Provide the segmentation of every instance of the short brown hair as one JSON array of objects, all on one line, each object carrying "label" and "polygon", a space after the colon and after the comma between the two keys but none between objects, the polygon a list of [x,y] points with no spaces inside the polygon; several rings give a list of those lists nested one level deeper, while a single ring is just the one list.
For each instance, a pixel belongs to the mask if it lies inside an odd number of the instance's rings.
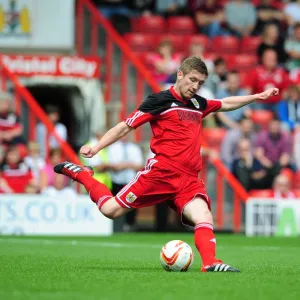
[{"label": "short brown hair", "polygon": [[192,71],[193,70],[195,70],[207,76],[208,76],[208,72],[206,64],[205,64],[200,57],[195,56],[191,56],[191,57],[186,58],[182,63],[179,69],[180,70],[182,71],[184,75]]}]

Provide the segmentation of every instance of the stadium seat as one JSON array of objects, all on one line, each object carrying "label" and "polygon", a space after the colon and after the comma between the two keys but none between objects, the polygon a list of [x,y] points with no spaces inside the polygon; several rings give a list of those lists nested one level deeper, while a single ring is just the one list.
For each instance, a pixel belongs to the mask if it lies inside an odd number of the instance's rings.
[{"label": "stadium seat", "polygon": [[238,53],[239,49],[239,41],[237,37],[231,36],[218,36],[212,39],[212,52],[223,54],[236,53]]},{"label": "stadium seat", "polygon": [[265,189],[263,190],[253,190],[249,191],[249,196],[252,197],[257,197],[268,198],[272,198],[273,196],[273,191],[270,189]]},{"label": "stadium seat", "polygon": [[243,37],[240,43],[240,49],[241,53],[250,54],[256,54],[257,50],[258,47],[262,40],[261,37],[254,37],[248,36],[250,37]]},{"label": "stadium seat", "polygon": [[191,17],[185,16],[172,16],[174,17],[169,17],[167,20],[167,29],[168,33],[173,34],[177,34],[181,35],[186,34],[192,34],[196,32],[196,28],[194,22],[194,21]]},{"label": "stadium seat", "polygon": [[134,33],[128,33],[124,35],[125,42],[126,41],[133,52],[147,52],[156,50],[157,44],[157,40],[155,35],[148,34]]},{"label": "stadium seat", "polygon": [[293,183],[292,185],[294,189],[300,189],[300,171],[297,171],[294,176]]},{"label": "stadium seat", "polygon": [[256,55],[242,54],[237,54],[239,55],[234,54],[229,56],[228,56],[226,60],[228,69],[231,70],[243,71],[247,71],[254,67],[257,63],[258,60]]},{"label": "stadium seat", "polygon": [[185,46],[186,44],[188,48],[189,47],[191,43],[197,43],[202,44],[205,50],[208,50],[209,48],[210,41],[208,37],[205,35],[199,34],[195,34],[197,35],[189,35],[185,36]]},{"label": "stadium seat", "polygon": [[146,67],[151,68],[153,68],[152,59],[151,61],[152,56],[156,53],[154,52],[140,52],[142,53],[138,53],[138,56],[143,63],[144,63]]},{"label": "stadium seat", "polygon": [[251,114],[251,118],[256,125],[258,125],[263,128],[266,128],[273,117],[273,113],[271,111],[265,110],[253,110]]},{"label": "stadium seat", "polygon": [[134,32],[147,33],[151,33],[155,34],[156,33],[160,33],[160,34],[165,32],[166,24],[166,23],[163,17],[156,15],[152,15],[154,16],[142,16],[138,18],[132,20],[131,25],[132,23],[132,29]]},{"label": "stadium seat", "polygon": [[158,37],[158,41],[160,42],[164,40],[168,40],[172,43],[175,52],[183,52],[187,50],[187,48],[184,42],[184,36],[180,35],[166,34],[168,35],[162,35]]},{"label": "stadium seat", "polygon": [[220,151],[220,148],[225,135],[227,131],[223,128],[204,128],[203,131],[203,136],[205,141],[208,145],[209,148],[218,151]]}]

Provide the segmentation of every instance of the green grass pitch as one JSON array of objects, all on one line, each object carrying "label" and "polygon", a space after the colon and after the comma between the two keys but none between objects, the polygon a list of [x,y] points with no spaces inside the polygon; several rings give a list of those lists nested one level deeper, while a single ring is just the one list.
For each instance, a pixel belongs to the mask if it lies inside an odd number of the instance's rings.
[{"label": "green grass pitch", "polygon": [[200,257],[195,251],[195,261],[188,273],[170,273],[163,270],[159,262],[159,250],[168,240],[181,239],[193,246],[193,234],[117,234],[110,237],[0,237],[0,299],[6,300],[13,299],[47,299],[51,300],[64,299],[95,299],[100,300],[129,299],[146,300],[150,299],[161,300],[194,299],[257,299],[300,299],[300,240],[291,238],[249,238],[239,235],[217,235],[218,257],[233,266],[241,269],[242,273],[200,273]]}]

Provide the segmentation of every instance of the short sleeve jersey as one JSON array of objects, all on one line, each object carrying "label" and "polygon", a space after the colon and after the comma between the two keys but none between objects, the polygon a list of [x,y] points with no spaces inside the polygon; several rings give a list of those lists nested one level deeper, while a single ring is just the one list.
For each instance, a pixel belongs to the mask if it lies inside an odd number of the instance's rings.
[{"label": "short sleeve jersey", "polygon": [[170,89],[154,94],[148,96],[138,109],[132,112],[124,121],[130,127],[136,128],[147,122],[150,122],[153,134],[150,146],[152,152],[158,156],[162,156],[166,158],[175,165],[180,166],[193,172],[200,172],[202,164],[200,153],[201,145],[201,139],[202,121],[208,114],[216,111],[221,108],[221,100],[208,100],[196,94],[189,100],[185,101],[177,94],[172,86]]}]

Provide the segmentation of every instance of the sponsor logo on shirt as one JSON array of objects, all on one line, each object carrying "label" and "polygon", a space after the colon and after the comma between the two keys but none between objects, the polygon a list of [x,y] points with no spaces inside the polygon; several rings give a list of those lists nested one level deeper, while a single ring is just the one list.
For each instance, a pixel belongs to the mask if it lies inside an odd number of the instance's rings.
[{"label": "sponsor logo on shirt", "polygon": [[131,192],[126,195],[126,200],[131,203],[133,203],[137,198],[137,196],[133,193]]},{"label": "sponsor logo on shirt", "polygon": [[202,118],[200,117],[198,113],[194,112],[186,111],[177,111],[178,116],[181,121],[186,120],[194,122],[198,124],[200,124],[202,122]]}]

